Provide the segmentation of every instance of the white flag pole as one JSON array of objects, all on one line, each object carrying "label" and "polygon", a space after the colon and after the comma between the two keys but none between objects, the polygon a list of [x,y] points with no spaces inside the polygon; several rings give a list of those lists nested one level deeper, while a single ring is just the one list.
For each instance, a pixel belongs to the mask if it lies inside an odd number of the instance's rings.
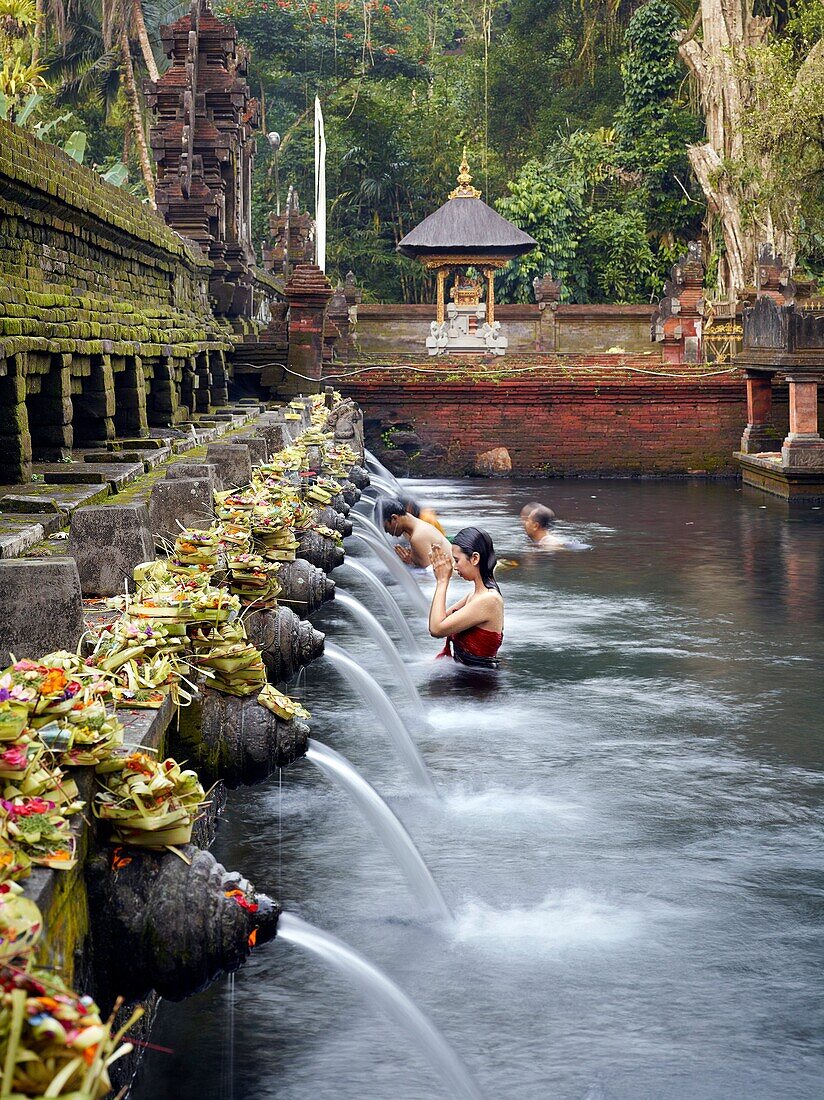
[{"label": "white flag pole", "polygon": [[315,97],[315,183],[316,229],[315,239],[316,245],[316,263],[325,274],[326,267],[326,144],[324,122],[319,98]]}]

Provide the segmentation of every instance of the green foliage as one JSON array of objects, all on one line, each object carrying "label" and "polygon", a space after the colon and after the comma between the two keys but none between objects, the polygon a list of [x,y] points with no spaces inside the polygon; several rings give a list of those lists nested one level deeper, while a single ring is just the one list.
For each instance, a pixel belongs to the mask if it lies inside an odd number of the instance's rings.
[{"label": "green foliage", "polygon": [[800,0],[792,6],[785,33],[746,51],[738,68],[752,90],[753,109],[749,113],[742,133],[743,149],[740,162],[730,167],[741,180],[750,183],[759,200],[745,210],[752,221],[769,219],[778,231],[787,230],[796,243],[798,264],[816,275],[824,275],[824,6],[817,0]]},{"label": "green foliage", "polygon": [[579,258],[579,249],[586,213],[583,191],[583,179],[573,172],[561,173],[556,165],[531,160],[527,162],[509,185],[510,195],[498,201],[498,209],[503,215],[536,239],[538,247],[506,268],[499,283],[503,298],[524,303],[533,300],[531,280],[547,271],[563,280],[563,299],[587,300],[587,272]]},{"label": "green foliage", "polygon": [[626,133],[637,133],[640,128],[633,123],[639,113],[650,107],[665,107],[672,103],[677,94],[682,75],[675,47],[675,38],[680,22],[678,15],[668,0],[648,0],[632,16],[624,38],[625,51],[621,64],[623,83],[623,107],[621,112]]},{"label": "green foliage", "polygon": [[628,303],[648,297],[652,278],[656,268],[656,261],[649,244],[644,216],[639,210],[622,211],[614,209],[605,209],[591,213],[586,223],[586,259],[596,285],[593,296],[604,302]]}]

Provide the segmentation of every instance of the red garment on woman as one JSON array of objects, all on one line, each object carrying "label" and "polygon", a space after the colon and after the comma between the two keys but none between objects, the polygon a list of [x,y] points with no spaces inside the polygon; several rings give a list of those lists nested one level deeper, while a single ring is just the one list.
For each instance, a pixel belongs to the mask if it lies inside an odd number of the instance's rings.
[{"label": "red garment on woman", "polygon": [[460,663],[475,667],[498,668],[497,653],[503,641],[503,633],[489,630],[477,626],[473,626],[455,634],[446,637],[444,649],[437,657],[451,656]]}]

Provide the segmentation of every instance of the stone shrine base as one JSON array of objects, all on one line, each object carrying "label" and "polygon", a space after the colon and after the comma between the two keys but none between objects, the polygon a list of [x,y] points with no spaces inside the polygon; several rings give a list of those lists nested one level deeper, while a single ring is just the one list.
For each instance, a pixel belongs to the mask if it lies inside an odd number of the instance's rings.
[{"label": "stone shrine base", "polygon": [[735,452],[734,456],[740,467],[744,485],[750,486],[788,501],[808,503],[824,501],[824,467],[787,467],[782,464],[781,452],[770,452],[755,454]]}]

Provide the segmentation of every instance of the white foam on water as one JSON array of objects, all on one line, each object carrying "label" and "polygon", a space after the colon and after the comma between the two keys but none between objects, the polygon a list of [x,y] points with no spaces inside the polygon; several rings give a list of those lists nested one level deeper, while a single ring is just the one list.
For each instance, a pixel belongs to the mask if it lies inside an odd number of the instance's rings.
[{"label": "white foam on water", "polygon": [[474,706],[461,701],[461,705],[430,705],[427,711],[427,720],[429,727],[447,731],[464,732],[473,736],[480,731],[491,731],[499,734],[501,730],[513,731],[517,729],[530,729],[535,718],[534,699],[532,708],[514,706],[510,703],[504,706],[489,704]]},{"label": "white foam on water", "polygon": [[481,947],[491,953],[523,956],[556,955],[567,950],[618,945],[637,938],[649,924],[649,917],[638,909],[617,904],[580,888],[550,893],[537,906],[497,909],[482,901],[469,901],[456,914],[454,938],[457,943]]},{"label": "white foam on water", "polygon": [[505,817],[509,820],[524,818],[574,823],[580,821],[584,815],[580,805],[545,796],[512,790],[492,789],[480,792],[454,791],[442,797],[443,808],[450,813],[466,817],[478,816],[487,819],[493,817]]}]

